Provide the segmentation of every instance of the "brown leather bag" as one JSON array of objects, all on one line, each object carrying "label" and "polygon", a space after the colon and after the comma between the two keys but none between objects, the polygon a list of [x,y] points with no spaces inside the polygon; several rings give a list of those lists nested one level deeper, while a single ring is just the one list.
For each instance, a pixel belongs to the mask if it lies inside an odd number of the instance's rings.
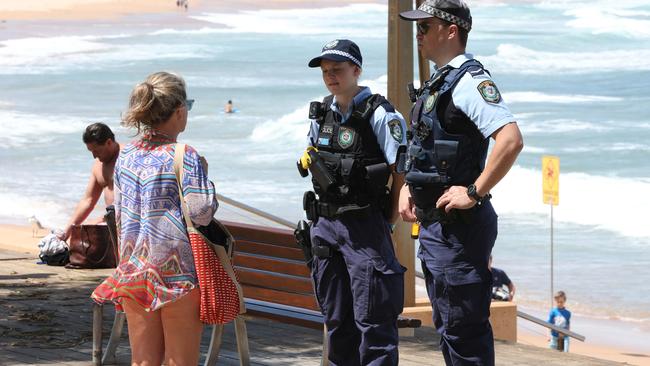
[{"label": "brown leather bag", "polygon": [[100,225],[77,225],[73,226],[70,238],[70,262],[65,268],[78,269],[111,268],[115,268],[119,260],[118,253],[118,249],[112,237],[108,225],[98,224]]}]

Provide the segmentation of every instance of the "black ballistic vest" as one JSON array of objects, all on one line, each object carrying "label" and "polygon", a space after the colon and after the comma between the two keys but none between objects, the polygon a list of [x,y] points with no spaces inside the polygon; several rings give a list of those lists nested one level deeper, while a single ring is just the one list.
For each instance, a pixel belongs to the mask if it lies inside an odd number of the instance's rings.
[{"label": "black ballistic vest", "polygon": [[406,181],[409,185],[416,206],[420,208],[432,207],[446,188],[456,185],[467,186],[474,183],[484,168],[490,139],[484,137],[471,119],[455,106],[452,100],[453,89],[468,71],[475,77],[487,72],[477,60],[468,60],[457,69],[446,67],[441,69],[424,85],[411,113],[411,138],[408,148],[408,157],[406,163]]},{"label": "black ballistic vest", "polygon": [[317,180],[312,177],[315,192],[318,196],[319,201],[340,204],[351,204],[364,205],[376,203],[387,195],[387,184],[390,171],[383,152],[378,142],[369,120],[380,105],[388,112],[395,112],[392,106],[382,95],[374,94],[355,106],[349,119],[342,125],[341,116],[329,108],[333,100],[332,94],[322,101],[323,113],[318,120],[319,130],[317,140],[312,143],[318,150],[319,157],[325,162],[328,171],[337,182],[326,191],[319,184]]}]

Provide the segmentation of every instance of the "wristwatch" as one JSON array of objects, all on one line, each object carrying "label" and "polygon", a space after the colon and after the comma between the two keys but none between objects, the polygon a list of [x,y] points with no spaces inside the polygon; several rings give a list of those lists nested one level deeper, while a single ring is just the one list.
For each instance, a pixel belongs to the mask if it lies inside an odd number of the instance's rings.
[{"label": "wristwatch", "polygon": [[477,205],[481,205],[484,201],[488,200],[492,197],[491,196],[490,194],[485,194],[487,195],[480,197],[482,196],[478,195],[477,188],[475,185],[476,184],[472,184],[467,187],[467,194],[470,198],[474,199],[477,203]]}]

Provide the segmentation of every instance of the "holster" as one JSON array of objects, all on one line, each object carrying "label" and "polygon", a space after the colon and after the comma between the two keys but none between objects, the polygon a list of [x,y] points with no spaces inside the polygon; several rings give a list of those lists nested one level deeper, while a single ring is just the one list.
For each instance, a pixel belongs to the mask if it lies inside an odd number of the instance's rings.
[{"label": "holster", "polygon": [[312,246],[313,255],[318,258],[321,259],[327,258],[331,257],[332,253],[331,247],[327,246],[314,246],[313,248]]},{"label": "holster", "polygon": [[300,219],[294,231],[294,236],[298,245],[299,245],[302,250],[307,266],[311,268],[311,264],[313,260],[313,256],[310,235],[310,223]]},{"label": "holster", "polygon": [[443,225],[455,224],[456,223],[471,224],[473,220],[473,216],[475,208],[466,209],[466,210],[453,209],[447,212],[443,209],[439,209],[434,206],[423,208],[416,206],[415,211],[416,216],[420,222],[426,225],[437,222]]},{"label": "holster", "polygon": [[318,219],[318,215],[316,209],[316,203],[317,201],[315,193],[311,191],[306,191],[303,196],[303,208],[305,211],[307,219],[314,222]]}]

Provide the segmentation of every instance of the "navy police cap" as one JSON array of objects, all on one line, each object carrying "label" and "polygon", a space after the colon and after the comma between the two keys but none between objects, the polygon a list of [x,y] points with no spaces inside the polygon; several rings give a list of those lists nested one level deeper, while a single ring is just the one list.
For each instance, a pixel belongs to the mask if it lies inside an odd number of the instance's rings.
[{"label": "navy police cap", "polygon": [[323,47],[320,55],[311,60],[308,65],[310,67],[319,67],[321,63],[321,60],[325,59],[339,62],[350,61],[360,67],[362,66],[362,56],[359,47],[352,41],[345,39],[338,39],[327,43]]},{"label": "navy police cap", "polygon": [[400,13],[400,17],[405,20],[410,20],[412,21],[434,17],[453,23],[469,32],[472,26],[472,19],[469,7],[467,5],[463,0],[426,0],[415,10],[407,11]]}]

